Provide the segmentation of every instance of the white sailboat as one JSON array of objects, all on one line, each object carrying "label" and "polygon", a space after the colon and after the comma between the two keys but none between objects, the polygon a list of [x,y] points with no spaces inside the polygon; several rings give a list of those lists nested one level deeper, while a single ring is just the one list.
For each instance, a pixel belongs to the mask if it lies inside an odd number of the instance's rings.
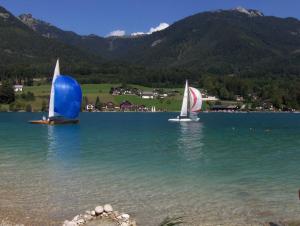
[{"label": "white sailboat", "polygon": [[180,115],[176,118],[170,119],[167,121],[180,122],[186,122],[199,121],[199,119],[197,116],[198,112],[202,111],[201,110],[202,104],[202,96],[199,90],[193,87],[189,87],[187,79],[186,82],[183,99]]}]

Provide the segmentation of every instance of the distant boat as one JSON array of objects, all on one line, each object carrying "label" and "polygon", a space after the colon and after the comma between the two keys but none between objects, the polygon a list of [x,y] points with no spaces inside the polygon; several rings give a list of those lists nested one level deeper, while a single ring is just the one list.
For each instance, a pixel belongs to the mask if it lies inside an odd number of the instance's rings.
[{"label": "distant boat", "polygon": [[35,124],[51,124],[49,125],[58,124],[74,124],[80,122],[77,118],[81,109],[82,93],[81,88],[77,81],[71,77],[66,75],[61,75],[60,73],[59,60],[57,60],[54,72],[51,89],[48,118],[44,118],[41,120],[30,121],[30,123]]},{"label": "distant boat", "polygon": [[202,104],[202,96],[199,90],[188,85],[188,81],[186,79],[186,83],[184,93],[181,110],[180,115],[176,118],[170,119],[167,121],[180,122],[186,122],[199,121],[198,114],[201,110]]}]

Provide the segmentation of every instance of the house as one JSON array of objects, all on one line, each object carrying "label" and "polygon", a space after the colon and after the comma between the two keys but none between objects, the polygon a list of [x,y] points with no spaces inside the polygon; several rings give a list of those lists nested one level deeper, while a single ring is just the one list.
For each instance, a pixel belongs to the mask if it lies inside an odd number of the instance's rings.
[{"label": "house", "polygon": [[202,100],[205,101],[218,101],[219,99],[218,98],[214,96],[202,95]]},{"label": "house", "polygon": [[144,99],[154,99],[154,93],[151,91],[143,91],[141,95],[141,98]]},{"label": "house", "polygon": [[95,106],[91,104],[87,104],[86,106],[86,110],[90,112],[95,110]]},{"label": "house", "polygon": [[110,101],[110,102],[105,103],[102,108],[103,111],[114,111],[116,107],[114,103]]},{"label": "house", "polygon": [[134,106],[135,107],[133,104],[126,100],[127,101],[123,101],[120,105],[120,111],[130,111],[134,110]]},{"label": "house", "polygon": [[14,85],[14,91],[17,92],[22,92],[23,90],[23,85]]},{"label": "house", "polygon": [[222,105],[215,105],[211,107],[211,110],[216,111],[222,111],[227,112],[227,111],[231,112],[229,111],[234,111],[238,110],[238,107],[235,105],[224,106]]},{"label": "house", "polygon": [[149,110],[148,109],[145,105],[139,105],[138,107],[137,105],[137,110],[141,112],[145,112]]},{"label": "house", "polygon": [[235,97],[237,102],[238,101],[244,101],[244,100],[243,96],[237,95]]}]

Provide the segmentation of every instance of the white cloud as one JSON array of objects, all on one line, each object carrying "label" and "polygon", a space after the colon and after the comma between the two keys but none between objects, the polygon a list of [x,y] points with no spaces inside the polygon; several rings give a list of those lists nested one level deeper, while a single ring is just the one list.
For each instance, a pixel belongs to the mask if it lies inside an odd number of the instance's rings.
[{"label": "white cloud", "polygon": [[117,37],[125,36],[126,32],[123,30],[117,30],[110,32],[107,36],[107,37],[114,36],[119,36]]},{"label": "white cloud", "polygon": [[170,24],[164,23],[160,23],[158,26],[153,28],[154,27],[151,27],[149,32],[148,33],[152,34],[154,32],[160,31],[165,29],[170,26],[168,25]]},{"label": "white cloud", "polygon": [[149,31],[147,32],[137,32],[131,33],[132,36],[143,35],[148,34],[152,34],[154,32],[160,31],[165,29],[170,26],[168,25],[170,24],[165,23],[161,23],[156,27],[151,27]]}]

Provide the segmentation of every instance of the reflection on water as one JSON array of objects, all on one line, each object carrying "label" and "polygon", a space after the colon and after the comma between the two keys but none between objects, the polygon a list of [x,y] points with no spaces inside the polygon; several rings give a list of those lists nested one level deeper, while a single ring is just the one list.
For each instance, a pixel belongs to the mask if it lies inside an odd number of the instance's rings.
[{"label": "reflection on water", "polygon": [[81,148],[80,141],[80,126],[78,125],[71,125],[67,126],[48,126],[48,150],[47,159],[50,160],[52,159],[68,161],[68,159],[72,158],[73,159],[77,157],[79,157]]},{"label": "reflection on water", "polygon": [[203,124],[200,122],[192,122],[188,123],[181,123],[179,124],[180,130],[180,134],[178,140],[178,146],[179,150],[183,153],[185,159],[189,161],[194,161],[200,159],[202,156],[203,152],[202,152],[204,144],[203,141]]}]

